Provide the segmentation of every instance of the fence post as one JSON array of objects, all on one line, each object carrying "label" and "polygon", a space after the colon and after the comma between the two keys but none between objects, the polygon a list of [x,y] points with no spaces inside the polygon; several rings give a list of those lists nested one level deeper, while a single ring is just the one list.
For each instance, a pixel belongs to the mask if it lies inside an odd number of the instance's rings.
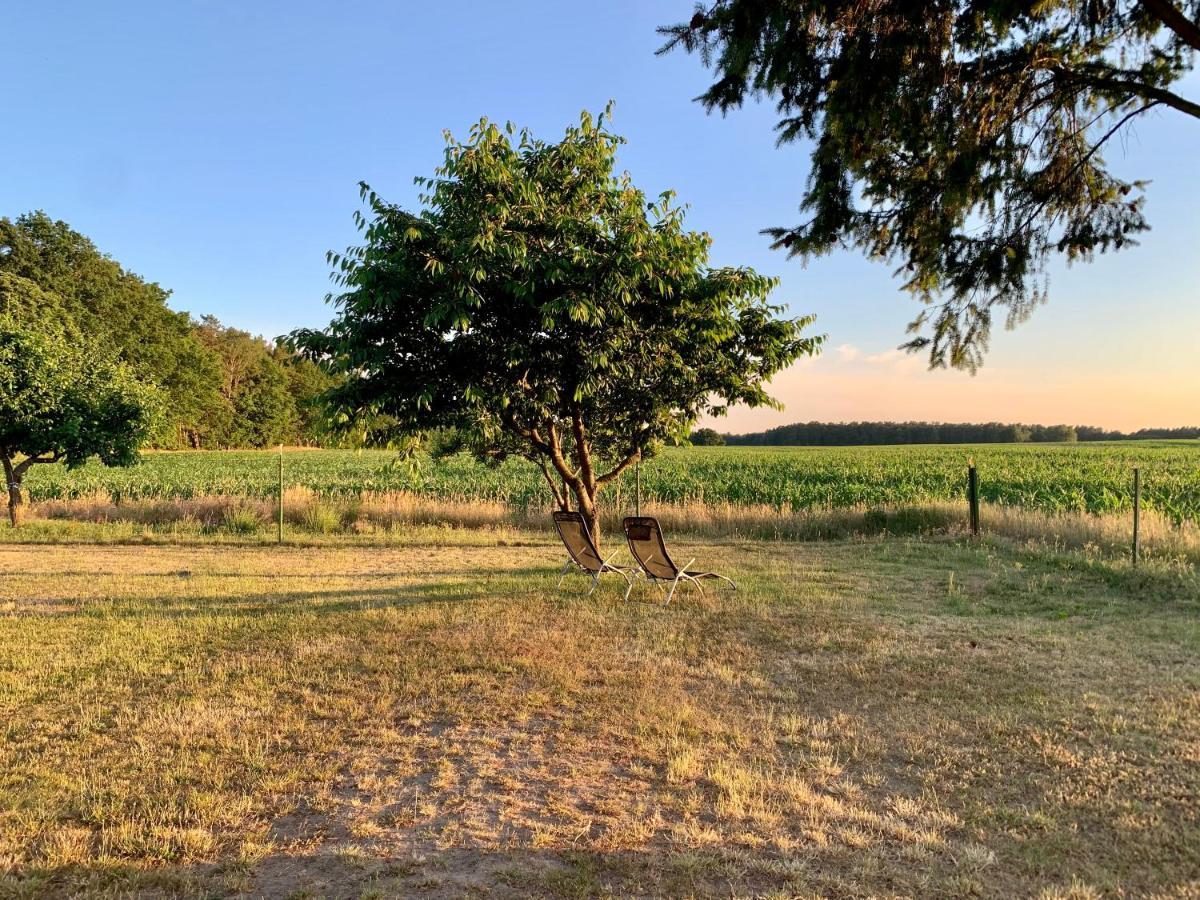
[{"label": "fence post", "polygon": [[979,537],[979,510],[978,479],[977,470],[972,459],[968,468],[968,494],[970,529],[973,537]]},{"label": "fence post", "polygon": [[284,469],[283,446],[282,443],[279,448],[278,475],[279,473],[278,486],[278,529],[277,540],[281,545],[283,541],[284,525]]},{"label": "fence post", "polygon": [[635,479],[636,483],[635,504],[635,516],[640,516],[641,494],[641,485],[640,458],[635,464]]},{"label": "fence post", "polygon": [[1136,466],[1133,471],[1133,528],[1132,551],[1132,564],[1135,568],[1138,563],[1140,547],[1139,542],[1140,512],[1140,469]]}]

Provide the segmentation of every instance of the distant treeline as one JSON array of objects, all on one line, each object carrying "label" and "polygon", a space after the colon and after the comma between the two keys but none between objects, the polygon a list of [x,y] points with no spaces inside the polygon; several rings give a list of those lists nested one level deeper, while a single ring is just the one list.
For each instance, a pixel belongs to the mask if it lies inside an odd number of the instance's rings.
[{"label": "distant treeline", "polygon": [[1090,426],[1009,424],[1001,423],[873,422],[830,423],[808,422],[776,427],[763,432],[723,435],[725,444],[761,446],[783,445],[828,446],[923,444],[1056,442],[1200,438],[1200,427],[1150,428],[1128,433]]}]

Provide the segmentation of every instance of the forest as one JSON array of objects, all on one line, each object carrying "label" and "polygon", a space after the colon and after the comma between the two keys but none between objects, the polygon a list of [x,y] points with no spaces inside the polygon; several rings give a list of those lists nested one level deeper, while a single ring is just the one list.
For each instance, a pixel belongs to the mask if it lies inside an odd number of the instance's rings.
[{"label": "forest", "polygon": [[315,398],[330,385],[330,378],[316,364],[300,358],[276,343],[221,324],[215,317],[175,311],[166,304],[171,291],[124,268],[69,225],[38,211],[12,218],[0,218],[0,317],[28,327],[65,333],[71,340],[99,345],[162,391],[164,412],[148,444],[163,449],[206,449],[314,444],[323,440]]}]

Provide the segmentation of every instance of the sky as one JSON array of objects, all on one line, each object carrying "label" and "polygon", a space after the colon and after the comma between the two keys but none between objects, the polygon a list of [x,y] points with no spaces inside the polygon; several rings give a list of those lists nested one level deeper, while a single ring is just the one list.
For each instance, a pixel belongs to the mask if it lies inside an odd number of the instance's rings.
[{"label": "sky", "polygon": [[[714,265],[748,265],[782,280],[773,298],[796,315],[815,313],[826,351],[776,376],[772,387],[784,410],[735,410],[716,427],[739,432],[798,421],[899,420],[1065,422],[1126,429],[1200,424],[1200,121],[1165,112],[1145,119],[1105,156],[1119,175],[1150,179],[1146,210],[1153,228],[1138,247],[1085,264],[1051,266],[1049,303],[1011,333],[998,328],[979,374],[927,370],[924,359],[897,351],[919,304],[902,291],[889,266],[846,249],[806,264],[770,249],[763,227],[795,224],[809,163],[803,145],[775,146],[773,108],[756,103],[722,118],[692,101],[710,82],[699,60],[679,53],[658,57],[655,28],[690,16],[693,0],[442,2],[138,2],[43,1],[7,5],[0,34],[6,86],[0,141],[0,216],[40,209],[71,224],[129,269],[172,290],[171,306],[269,337],[329,321],[327,251],[354,243],[359,181],[365,180],[387,200],[415,207],[414,176],[429,175],[442,158],[444,129],[461,136],[482,116],[531,128],[537,136],[553,140],[586,109],[598,112],[614,100],[613,128],[628,139],[619,161],[649,196],[670,188],[690,207],[689,226],[712,234]],[[1200,77],[1193,76],[1182,90],[1200,94]]]}]

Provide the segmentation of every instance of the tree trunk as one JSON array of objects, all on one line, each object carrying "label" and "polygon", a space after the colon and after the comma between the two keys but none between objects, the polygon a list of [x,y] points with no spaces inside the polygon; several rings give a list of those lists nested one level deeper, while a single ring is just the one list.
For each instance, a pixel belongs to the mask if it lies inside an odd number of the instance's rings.
[{"label": "tree trunk", "polygon": [[598,507],[595,494],[589,496],[586,489],[575,491],[579,511],[584,518],[585,522],[597,549],[600,548],[601,541],[600,520]]},{"label": "tree trunk", "polygon": [[559,509],[565,512],[570,511],[572,494],[575,498],[576,508],[584,518],[587,527],[598,549],[601,541],[599,512],[596,500],[600,489],[597,485],[589,495],[587,485],[577,478],[569,482],[565,476],[556,476],[548,467],[543,465],[542,472]]},{"label": "tree trunk", "polygon": [[8,497],[10,524],[15,528],[21,524],[23,517],[23,498],[20,478],[15,472],[11,460],[4,456],[3,466]]},{"label": "tree trunk", "polygon": [[8,488],[9,500],[9,512],[10,522],[13,527],[17,527],[22,523],[24,515],[23,509],[24,503],[20,483],[11,483]]}]

